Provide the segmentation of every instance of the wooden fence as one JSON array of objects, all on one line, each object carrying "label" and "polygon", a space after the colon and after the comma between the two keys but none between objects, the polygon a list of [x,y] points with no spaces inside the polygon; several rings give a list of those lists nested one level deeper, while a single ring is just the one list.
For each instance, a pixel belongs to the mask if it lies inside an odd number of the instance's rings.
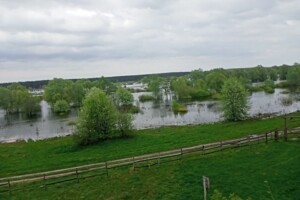
[{"label": "wooden fence", "polygon": [[[199,152],[203,155],[211,154],[235,148],[239,148],[249,146],[252,144],[263,143],[267,143],[271,140],[277,141],[280,137],[285,136],[283,131],[274,130],[261,135],[250,135],[250,136],[237,139],[223,141],[182,148],[173,150],[127,158],[91,164],[68,168],[37,173],[28,174],[3,178],[0,178],[0,193],[6,192],[11,193],[15,191],[36,188],[45,188],[52,185],[71,181],[75,181],[79,182],[79,180],[99,176],[108,176],[108,170],[120,167],[131,166],[135,170],[141,168],[150,167],[155,165],[159,165],[166,162],[170,162],[180,160],[184,155]],[[296,134],[300,132],[300,126],[299,128],[291,129],[287,132]],[[38,182],[38,185],[23,184],[26,183],[31,183],[33,182]]]}]

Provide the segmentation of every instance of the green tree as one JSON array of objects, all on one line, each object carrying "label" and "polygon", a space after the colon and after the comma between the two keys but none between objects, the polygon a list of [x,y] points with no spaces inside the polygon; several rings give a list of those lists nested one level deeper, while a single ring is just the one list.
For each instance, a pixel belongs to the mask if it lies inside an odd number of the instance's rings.
[{"label": "green tree", "polygon": [[288,71],[287,76],[287,80],[289,85],[293,87],[295,87],[300,86],[300,67],[291,67]]},{"label": "green tree", "polygon": [[269,79],[265,80],[264,83],[263,88],[265,92],[270,93],[274,93],[275,89],[274,91],[275,85],[275,84],[273,80]]},{"label": "green tree", "polygon": [[30,95],[28,91],[25,87],[18,83],[13,83],[7,87],[10,91],[10,100],[9,112],[12,113],[17,113],[22,112],[22,107],[25,102],[26,99],[29,98]]},{"label": "green tree", "polygon": [[278,78],[278,72],[274,67],[269,69],[268,68],[269,78],[270,79],[274,81],[276,81]]},{"label": "green tree", "polygon": [[2,87],[0,87],[0,108],[4,109],[7,113],[8,111],[9,113],[10,107],[11,91],[9,89]]},{"label": "green tree", "polygon": [[55,113],[57,113],[61,114],[66,113],[70,111],[70,107],[68,102],[64,100],[58,100],[54,105],[53,109]]},{"label": "green tree", "polygon": [[210,94],[208,90],[207,86],[204,80],[200,79],[193,81],[193,88],[191,90],[191,95],[193,99],[201,99],[209,96]]},{"label": "green tree", "polygon": [[221,72],[217,71],[214,71],[210,73],[206,76],[206,82],[208,87],[211,91],[213,93],[220,92],[223,84],[224,84],[225,78],[226,80],[225,74],[224,76]]},{"label": "green tree", "polygon": [[186,99],[191,98],[191,87],[189,86],[185,77],[179,77],[171,82],[171,87],[172,89],[176,94],[179,99]]},{"label": "green tree", "polygon": [[112,102],[110,98],[106,96],[104,92],[97,88],[92,88],[88,93],[86,97],[83,102],[83,105],[80,112],[79,117],[79,122],[77,125],[75,135],[76,140],[82,145],[86,145],[96,143],[102,140],[108,139],[112,135],[116,129],[117,115],[117,110],[115,106]]},{"label": "green tree", "polygon": [[111,94],[115,92],[117,88],[117,86],[110,80],[102,76],[101,78],[93,82],[94,83],[94,87],[96,87],[102,90],[107,94]]},{"label": "green tree", "polygon": [[72,91],[71,97],[71,101],[73,104],[73,106],[80,107],[82,104],[82,102],[86,93],[88,89],[87,87],[86,89],[85,82],[83,80],[80,80],[76,81],[76,82],[72,84],[72,88],[71,93]]},{"label": "green tree", "polygon": [[41,109],[40,104],[39,106],[40,98],[35,96],[29,95],[31,96],[29,96],[25,99],[23,104],[22,106],[22,110],[25,114],[29,116],[33,116],[37,114]]},{"label": "green tree", "polygon": [[199,70],[194,70],[190,72],[189,77],[190,78],[192,82],[194,82],[200,79],[204,79],[205,77],[205,75],[202,69],[197,69]]},{"label": "green tree", "polygon": [[290,68],[291,67],[287,65],[283,65],[279,67],[279,76],[280,80],[286,80],[287,78],[287,74]]},{"label": "green tree", "polygon": [[247,94],[246,90],[243,84],[236,78],[231,78],[227,80],[226,80],[223,86],[222,91],[223,108],[224,114],[225,119],[229,121],[237,121],[245,119],[247,116],[248,107]]},{"label": "green tree", "polygon": [[116,105],[121,106],[129,106],[133,104],[134,98],[132,94],[126,89],[122,87],[119,87],[116,92],[114,98],[115,96],[115,99]]},{"label": "green tree", "polygon": [[133,130],[133,126],[132,122],[133,120],[133,116],[131,114],[123,113],[118,113],[117,118],[116,127],[118,132],[121,137],[125,137],[129,136],[132,132]]},{"label": "green tree", "polygon": [[72,95],[72,81],[58,78],[54,78],[54,79],[49,81],[48,85],[45,87],[44,96],[45,100],[53,106],[58,100],[64,100],[69,103],[71,103]]}]

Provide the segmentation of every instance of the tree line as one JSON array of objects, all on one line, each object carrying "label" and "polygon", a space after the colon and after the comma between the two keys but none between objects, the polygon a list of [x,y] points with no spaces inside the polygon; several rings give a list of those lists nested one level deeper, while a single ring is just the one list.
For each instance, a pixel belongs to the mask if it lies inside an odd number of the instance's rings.
[{"label": "tree line", "polygon": [[39,103],[41,100],[41,98],[37,96],[32,95],[27,89],[27,88],[18,83],[14,83],[6,87],[0,87],[0,108],[1,108],[5,110],[7,114],[20,113],[25,113],[29,116],[31,116],[35,115],[40,111],[40,107]]}]

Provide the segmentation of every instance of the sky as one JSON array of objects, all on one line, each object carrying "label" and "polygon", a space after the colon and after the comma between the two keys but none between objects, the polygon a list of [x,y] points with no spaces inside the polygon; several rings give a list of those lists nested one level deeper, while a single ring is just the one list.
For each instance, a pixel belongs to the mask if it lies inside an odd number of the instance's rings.
[{"label": "sky", "polygon": [[287,64],[292,64],[300,61],[300,0],[151,0],[51,0],[47,1],[31,0],[0,0],[0,82],[26,81],[51,79],[55,77],[60,78],[83,78],[168,72],[190,71],[199,68],[206,70],[219,67],[228,68],[250,67],[259,65],[268,66]]}]

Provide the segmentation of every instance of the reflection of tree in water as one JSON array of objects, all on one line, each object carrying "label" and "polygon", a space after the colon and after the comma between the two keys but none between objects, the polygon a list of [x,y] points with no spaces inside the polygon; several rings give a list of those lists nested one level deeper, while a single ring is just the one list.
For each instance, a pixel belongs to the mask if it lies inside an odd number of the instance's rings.
[{"label": "reflection of tree in water", "polygon": [[189,112],[174,112],[175,117],[182,117],[188,113]]},{"label": "reflection of tree in water", "polygon": [[220,103],[214,102],[209,103],[207,104],[207,108],[208,110],[213,112],[216,113],[220,113],[221,111],[221,107]]}]

